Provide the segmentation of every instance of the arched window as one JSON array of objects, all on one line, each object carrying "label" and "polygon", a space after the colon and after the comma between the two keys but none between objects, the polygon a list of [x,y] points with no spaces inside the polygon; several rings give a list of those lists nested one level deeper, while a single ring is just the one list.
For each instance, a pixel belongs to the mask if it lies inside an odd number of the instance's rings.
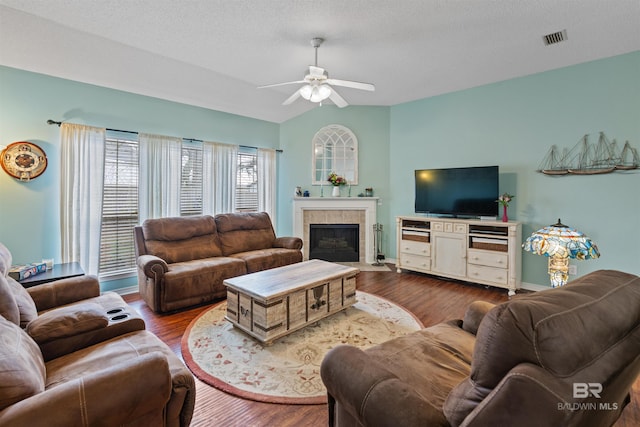
[{"label": "arched window", "polygon": [[327,184],[327,178],[331,172],[335,172],[336,174],[345,178],[348,184],[354,185],[358,185],[358,145],[357,138],[350,129],[340,125],[333,124],[321,128],[314,136],[312,141],[313,157],[312,184],[315,185]]}]

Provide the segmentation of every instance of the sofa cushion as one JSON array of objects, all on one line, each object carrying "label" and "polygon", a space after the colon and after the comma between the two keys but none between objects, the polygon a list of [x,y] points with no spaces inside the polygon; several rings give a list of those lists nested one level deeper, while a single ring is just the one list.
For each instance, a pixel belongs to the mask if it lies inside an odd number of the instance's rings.
[{"label": "sofa cushion", "polygon": [[36,343],[18,326],[0,316],[0,411],[17,402],[44,391],[45,379],[45,367],[41,353]]},{"label": "sofa cushion", "polygon": [[370,348],[364,351],[378,361],[403,382],[410,386],[427,401],[437,408],[441,409],[451,389],[469,375],[472,355],[475,339],[473,335],[461,329],[459,323],[449,322],[435,325],[408,335],[394,339]]},{"label": "sofa cushion", "polygon": [[20,313],[18,309],[17,303],[15,299],[14,294],[8,282],[7,277],[3,276],[0,276],[0,315],[4,317],[7,320],[17,325],[21,324],[20,323]]},{"label": "sofa cushion", "polygon": [[163,287],[163,302],[166,306],[163,311],[172,310],[183,306],[179,302],[190,300],[190,305],[211,301],[212,297],[225,297],[227,288],[223,285],[223,280],[241,275],[246,274],[246,266],[242,260],[229,257],[215,257],[170,264],[168,272],[164,274]]},{"label": "sofa cushion", "polygon": [[520,297],[497,306],[486,315],[478,330],[470,381],[464,381],[452,391],[445,407],[445,414],[452,425],[459,425],[466,417],[498,384],[514,367],[523,363],[530,363],[541,367],[556,377],[568,377],[592,364],[620,342],[634,329],[640,326],[640,278],[626,273],[614,271],[598,271],[582,277],[564,287],[547,290]]},{"label": "sofa cushion", "polygon": [[182,262],[197,259],[221,256],[222,252],[216,229],[216,223],[212,216],[199,216],[195,217],[182,217],[149,219],[145,221],[142,226],[147,254],[154,255],[164,260],[168,263]]},{"label": "sofa cushion", "polygon": [[35,303],[30,295],[25,288],[11,277],[7,277],[8,284],[13,293],[19,313],[19,320],[21,328],[25,328],[27,324],[38,317],[38,312]]},{"label": "sofa cushion", "polygon": [[270,248],[238,253],[230,256],[243,260],[246,264],[247,273],[252,273],[288,265],[302,261],[302,253],[298,250],[278,248]]},{"label": "sofa cushion", "polygon": [[271,248],[276,238],[269,215],[263,212],[259,213],[245,213],[221,214],[214,216],[223,253],[226,256],[244,252],[262,249]]}]

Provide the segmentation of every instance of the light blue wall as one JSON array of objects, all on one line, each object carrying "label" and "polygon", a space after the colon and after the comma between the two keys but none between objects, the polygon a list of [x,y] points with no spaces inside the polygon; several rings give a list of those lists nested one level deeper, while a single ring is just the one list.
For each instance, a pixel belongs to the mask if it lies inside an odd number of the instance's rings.
[{"label": "light blue wall", "polygon": [[[281,159],[278,207],[279,230],[286,234],[291,233],[293,228],[293,213],[292,200],[296,185],[310,191],[311,196],[320,196],[320,186],[311,186],[312,178],[312,139],[316,132],[326,125],[337,124],[347,127],[355,134],[358,140],[359,158],[359,185],[351,187],[351,195],[354,197],[363,192],[365,188],[372,187],[375,195],[381,198],[378,208],[378,221],[386,225],[392,222],[389,206],[386,202],[389,198],[389,107],[373,107],[351,106],[340,109],[332,105],[326,105],[313,109],[302,115],[283,123],[280,128],[280,141],[283,152]],[[329,197],[331,189],[324,185],[324,195]],[[388,240],[383,242],[383,251],[389,249]],[[347,195],[349,189],[343,188],[340,193]]]},{"label": "light blue wall", "polygon": [[[599,260],[576,262],[579,275],[601,268],[615,268],[640,275],[640,170],[626,173],[618,172],[606,175],[551,177],[534,172],[552,144],[571,149],[584,134],[590,134],[592,142],[596,142],[600,131],[622,143],[627,140],[640,150],[640,52],[629,54],[524,77],[391,107],[390,150],[390,186],[397,190],[390,193],[391,216],[413,214],[414,191],[411,187],[414,169],[488,165],[500,165],[500,193],[508,192],[517,196],[509,208],[509,218],[524,222],[523,238],[542,226],[554,223],[560,216],[563,222],[589,235],[599,246],[602,256]],[[546,258],[523,252],[523,281],[547,286]]]},{"label": "light blue wall", "polygon": [[[45,124],[47,119],[60,120],[100,127],[145,132],[267,148],[277,148],[279,144],[279,125],[263,121],[80,83],[0,66],[0,147],[16,141],[31,141],[42,147],[48,156],[48,167],[44,174],[28,183],[22,183],[0,171],[0,241],[10,248],[15,263],[33,262],[45,258],[54,258],[55,262],[60,262],[60,219],[59,214],[60,148],[59,127]],[[103,289],[133,285],[136,280],[123,282],[103,283]]]},{"label": "light blue wall", "polygon": [[[275,223],[278,235],[289,235],[292,229],[292,194],[298,184],[318,196],[320,188],[311,186],[311,140],[316,131],[328,124],[343,124],[358,136],[360,185],[351,189],[354,196],[371,186],[381,199],[377,218],[385,227],[383,248],[388,258],[395,258],[395,215],[413,214],[413,170],[419,168],[499,164],[501,171],[501,190],[517,195],[509,210],[510,219],[524,221],[524,237],[541,226],[555,222],[559,218],[591,236],[602,250],[601,259],[576,263],[580,275],[601,268],[613,268],[640,274],[640,182],[640,171],[596,176],[549,177],[534,172],[552,143],[570,149],[586,132],[596,138],[599,130],[623,143],[626,139],[640,149],[640,52],[634,53],[390,107],[349,107],[342,109],[329,105],[318,107],[281,125],[12,69],[0,66],[0,147],[21,139],[37,143],[48,153],[49,167],[41,177],[28,183],[20,183],[0,172],[0,241],[10,247],[17,263],[52,257],[59,263],[59,128],[45,123],[48,118],[92,125],[280,149],[285,151],[278,155],[278,213]],[[523,281],[547,286],[546,258],[523,253]],[[103,283],[103,290],[130,285],[134,283]]]}]

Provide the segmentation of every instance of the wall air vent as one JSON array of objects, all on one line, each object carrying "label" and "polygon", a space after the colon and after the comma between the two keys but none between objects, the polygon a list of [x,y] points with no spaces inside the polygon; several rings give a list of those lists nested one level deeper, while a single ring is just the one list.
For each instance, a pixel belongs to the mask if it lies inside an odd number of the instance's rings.
[{"label": "wall air vent", "polygon": [[562,30],[560,31],[548,34],[543,36],[543,40],[545,44],[546,45],[550,45],[559,43],[564,41],[568,39],[567,38],[566,30]]}]

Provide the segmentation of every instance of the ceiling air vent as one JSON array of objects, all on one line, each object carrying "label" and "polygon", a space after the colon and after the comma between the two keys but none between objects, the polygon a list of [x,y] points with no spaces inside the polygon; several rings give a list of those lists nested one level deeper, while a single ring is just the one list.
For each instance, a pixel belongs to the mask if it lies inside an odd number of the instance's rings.
[{"label": "ceiling air vent", "polygon": [[564,41],[568,39],[567,38],[566,30],[562,30],[560,31],[548,34],[543,36],[543,38],[545,45],[550,45],[559,43]]}]

